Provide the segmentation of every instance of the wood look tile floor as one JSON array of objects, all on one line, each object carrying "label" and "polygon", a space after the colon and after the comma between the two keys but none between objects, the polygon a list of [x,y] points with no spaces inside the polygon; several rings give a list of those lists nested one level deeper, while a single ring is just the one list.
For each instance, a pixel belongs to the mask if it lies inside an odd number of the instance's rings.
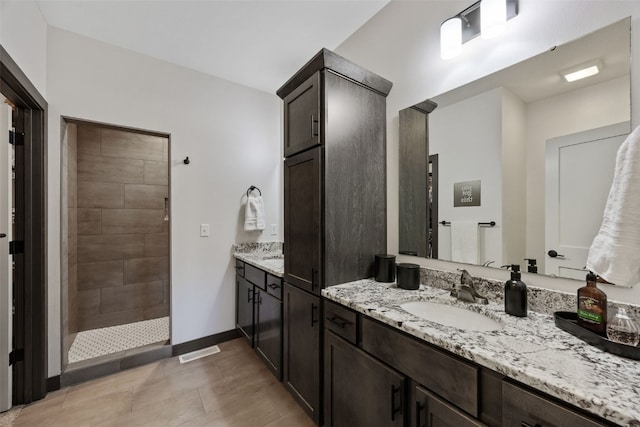
[{"label": "wood look tile floor", "polygon": [[94,426],[107,427],[159,426],[270,427],[314,427],[315,425],[245,341],[238,339],[219,344],[221,352],[207,357],[183,364],[175,357],[59,390],[48,394],[45,399],[24,407],[14,423],[14,427],[56,426],[75,427]]}]

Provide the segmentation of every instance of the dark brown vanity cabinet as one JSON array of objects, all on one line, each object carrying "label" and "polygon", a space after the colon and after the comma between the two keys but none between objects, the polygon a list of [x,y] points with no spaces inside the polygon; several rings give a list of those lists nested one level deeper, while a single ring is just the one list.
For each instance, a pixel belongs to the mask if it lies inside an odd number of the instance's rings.
[{"label": "dark brown vanity cabinet", "polygon": [[405,418],[405,400],[406,377],[376,360],[361,350],[329,331],[326,331],[324,345],[325,356],[324,367],[325,384],[331,385],[325,388],[325,407],[324,426],[329,427],[378,426],[404,426]]},{"label": "dark brown vanity cabinet", "polygon": [[284,380],[287,387],[316,422],[321,423],[321,399],[322,381],[320,370],[322,349],[321,332],[321,288],[373,276],[375,254],[386,252],[386,97],[391,88],[391,82],[323,48],[276,92],[284,103],[284,256],[285,295],[284,300]]},{"label": "dark brown vanity cabinet", "polygon": [[321,298],[286,283],[284,289],[284,382],[296,399],[318,424],[320,417],[318,412],[320,407],[320,378]]},{"label": "dark brown vanity cabinet", "polygon": [[321,109],[320,104],[320,72],[318,71],[310,77],[284,98],[284,114],[285,118],[284,139],[284,155],[287,157],[317,145],[321,144],[320,135],[320,113]]},{"label": "dark brown vanity cabinet", "polygon": [[278,379],[282,379],[282,300],[281,296],[282,288],[282,279],[271,275],[249,264],[236,260],[236,328],[249,343],[272,371]]}]

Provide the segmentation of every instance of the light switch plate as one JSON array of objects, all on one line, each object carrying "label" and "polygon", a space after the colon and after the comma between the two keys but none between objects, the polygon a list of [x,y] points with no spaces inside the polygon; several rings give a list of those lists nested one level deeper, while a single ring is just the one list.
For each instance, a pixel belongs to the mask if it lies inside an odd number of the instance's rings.
[{"label": "light switch plate", "polygon": [[277,235],[278,233],[278,225],[276,224],[271,224],[271,235]]},{"label": "light switch plate", "polygon": [[210,232],[210,228],[209,224],[200,224],[200,237],[208,237]]}]

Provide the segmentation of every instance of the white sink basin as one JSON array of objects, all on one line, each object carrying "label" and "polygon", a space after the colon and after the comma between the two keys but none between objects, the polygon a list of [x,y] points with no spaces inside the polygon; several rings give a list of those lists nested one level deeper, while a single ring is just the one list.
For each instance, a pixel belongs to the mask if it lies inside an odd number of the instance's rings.
[{"label": "white sink basin", "polygon": [[455,327],[459,329],[474,331],[492,331],[502,329],[502,324],[482,314],[455,306],[433,302],[423,301],[411,301],[399,305],[402,309],[418,317],[443,325]]}]

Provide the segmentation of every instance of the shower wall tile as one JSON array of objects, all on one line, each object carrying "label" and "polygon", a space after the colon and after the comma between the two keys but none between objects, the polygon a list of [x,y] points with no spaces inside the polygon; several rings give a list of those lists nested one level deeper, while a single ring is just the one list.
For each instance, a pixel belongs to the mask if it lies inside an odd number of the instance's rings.
[{"label": "shower wall tile", "polygon": [[93,289],[89,290],[78,290],[79,314],[81,316],[96,315],[100,313],[100,306],[101,300],[100,289]]},{"label": "shower wall tile", "polygon": [[161,162],[149,161],[144,161],[144,184],[167,185],[168,183],[168,163],[165,161]]},{"label": "shower wall tile", "polygon": [[143,313],[144,319],[147,320],[163,317],[169,316],[170,309],[168,304],[160,304],[153,306],[144,308]]},{"label": "shower wall tile", "polygon": [[102,129],[102,136],[101,154],[104,156],[118,157],[132,159],[163,161],[163,141],[165,138],[160,137],[108,129]]},{"label": "shower wall tile", "polygon": [[78,181],[92,181],[122,183],[143,183],[144,175],[144,162],[141,160],[121,158],[116,158],[83,154],[79,154],[78,163]]},{"label": "shower wall tile", "polygon": [[78,181],[78,208],[124,208],[124,185],[119,183]]},{"label": "shower wall tile", "polygon": [[78,212],[78,209],[74,207],[73,208],[69,207],[67,211],[68,217],[68,236],[77,236],[78,234],[78,220],[77,216]]},{"label": "shower wall tile", "polygon": [[90,289],[97,289],[101,288],[123,286],[124,273],[123,266],[123,260],[117,260],[113,261],[109,261],[82,263],[78,264],[78,273],[79,289],[85,290]]},{"label": "shower wall tile", "polygon": [[68,254],[68,262],[69,268],[76,265],[78,261],[78,251],[77,247],[78,243],[78,239],[77,235],[72,236],[74,237],[69,237],[67,242]]},{"label": "shower wall tile", "polygon": [[151,257],[147,258],[124,259],[124,280],[125,284],[155,281],[168,279],[168,257]]},{"label": "shower wall tile", "polygon": [[[77,254],[80,262],[77,266],[77,285],[83,297],[76,296],[79,312],[76,322],[79,331],[128,323],[167,315],[169,306],[168,245],[168,221],[164,221],[164,200],[168,195],[168,139],[160,137],[90,125],[81,125],[77,148],[77,177],[69,176],[69,186],[76,185],[77,225],[71,232],[77,231]],[[69,203],[74,203],[69,195]]]},{"label": "shower wall tile", "polygon": [[166,256],[169,252],[169,237],[167,233],[162,233],[158,234],[145,234],[145,249],[144,253],[145,257]]},{"label": "shower wall tile", "polygon": [[129,284],[124,286],[112,288],[105,288],[101,289],[101,313],[110,313],[137,308],[143,308],[161,304],[163,300],[163,288],[162,281],[156,281],[154,282]]},{"label": "shower wall tile", "polygon": [[79,208],[77,213],[78,223],[78,235],[94,235],[102,233],[101,228],[101,224],[102,210],[97,208]]},{"label": "shower wall tile", "polygon": [[168,185],[151,185],[125,184],[125,208],[144,209],[164,209],[164,200],[168,195]]},{"label": "shower wall tile", "polygon": [[78,236],[78,258],[79,262],[84,262],[113,260],[127,258],[140,257],[144,255],[144,234],[125,234],[123,235],[108,235],[86,236]]},{"label": "shower wall tile", "polygon": [[83,331],[85,330],[94,329],[136,322],[144,320],[143,311],[142,307],[134,309],[111,313],[102,313],[90,315],[83,315],[79,316],[79,330]]},{"label": "shower wall tile", "polygon": [[102,233],[106,235],[109,234],[126,234],[149,233],[158,233],[162,232],[163,220],[163,209],[103,209],[102,214]]},{"label": "shower wall tile", "polygon": [[100,155],[101,129],[100,127],[87,125],[78,125],[77,130],[77,138],[80,143],[78,146],[78,153],[87,154]]}]

